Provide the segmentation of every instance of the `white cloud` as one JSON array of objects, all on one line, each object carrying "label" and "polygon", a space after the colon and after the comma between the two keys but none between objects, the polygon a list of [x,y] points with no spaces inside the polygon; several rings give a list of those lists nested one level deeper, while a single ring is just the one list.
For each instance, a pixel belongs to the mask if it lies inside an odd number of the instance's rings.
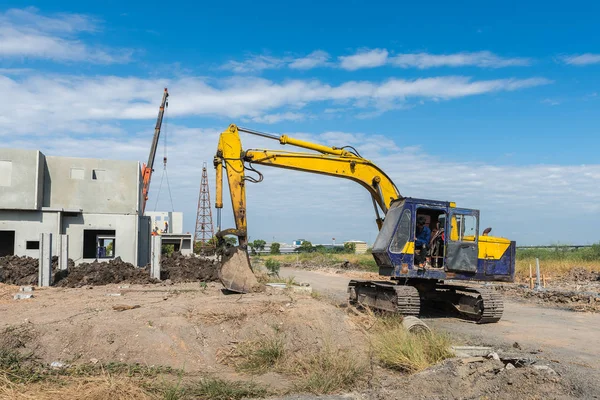
[{"label": "white cloud", "polygon": [[339,59],[341,68],[347,70],[352,71],[365,68],[370,68],[382,66],[386,64],[388,60],[388,51],[384,49],[374,49],[370,50],[366,49],[362,49],[353,55],[347,56],[340,56]]},{"label": "white cloud", "polygon": [[298,121],[304,119],[304,115],[300,113],[288,112],[283,113],[268,114],[259,116],[252,118],[252,121],[260,123],[272,124],[284,121]]},{"label": "white cloud", "polygon": [[277,116],[270,119],[297,117],[298,110],[312,103],[328,106],[341,102],[354,102],[353,107],[365,112],[392,109],[411,99],[423,99],[428,100],[451,99],[504,91],[512,91],[551,83],[546,78],[475,80],[467,77],[453,76],[410,80],[392,79],[382,82],[360,81],[350,81],[334,86],[314,80],[290,80],[279,83],[267,79],[238,77],[215,82],[211,80],[195,77],[188,77],[171,80],[158,80],[109,76],[90,77],[70,76],[37,75],[0,76],[0,92],[12,94],[0,98],[0,108],[4,110],[4,117],[0,122],[0,135],[31,132],[48,125],[54,129],[72,131],[71,124],[77,120],[81,132],[90,131],[85,127],[86,121],[126,120],[152,118],[156,115],[157,104],[163,87],[168,87],[171,94],[169,115],[174,116],[189,116],[198,115],[234,118],[263,118],[270,113]]},{"label": "white cloud", "polygon": [[560,57],[560,60],[564,63],[570,65],[579,66],[583,66],[600,63],[600,54],[585,53],[578,55],[569,55]]},{"label": "white cloud", "polygon": [[204,115],[208,116],[261,118],[268,114],[279,115],[271,119],[281,118],[288,119],[297,115],[287,113],[311,103],[330,103],[340,101],[355,101],[354,107],[366,109],[380,107],[388,109],[411,98],[434,99],[450,99],[503,91],[511,91],[551,83],[544,78],[488,80],[478,81],[465,77],[444,77],[409,80],[391,79],[381,83],[365,81],[349,81],[337,86],[333,86],[312,80],[295,80],[279,83],[264,79],[252,78],[233,78],[211,85],[204,79],[193,77],[176,79],[172,81],[113,77],[40,76],[12,77],[0,75],[0,92],[13,94],[9,97],[0,98],[0,105],[5,112],[5,117],[0,122],[0,133],[30,132],[48,124],[58,130],[69,126],[74,121],[122,120],[152,118],[156,115],[157,97],[166,85],[174,95],[170,101],[170,116]]},{"label": "white cloud", "polygon": [[306,70],[329,65],[328,61],[330,57],[328,53],[320,50],[316,50],[306,56],[300,57],[284,56],[286,57],[277,57],[269,55],[250,55],[245,60],[241,61],[232,60],[221,66],[221,69],[228,70],[238,74],[253,73],[257,73],[266,70],[280,69],[286,67],[298,70]]},{"label": "white cloud", "polygon": [[457,67],[470,66],[492,68],[498,68],[514,66],[526,66],[530,65],[532,61],[527,58],[504,58],[488,51],[482,51],[478,52],[465,52],[450,54],[409,53],[401,54],[390,58],[390,64],[404,68],[415,68],[423,69],[437,67]]},{"label": "white cloud", "polygon": [[489,51],[469,52],[464,52],[449,54],[432,54],[423,52],[419,53],[404,53],[393,56],[390,56],[390,52],[385,49],[362,49],[352,55],[339,57],[341,68],[351,71],[361,69],[378,67],[386,65],[390,65],[405,68],[415,68],[424,69],[436,67],[461,67],[470,66],[492,68],[498,68],[514,66],[526,66],[531,64],[532,60],[528,58],[507,58],[501,57]]},{"label": "white cloud", "polygon": [[269,69],[276,69],[281,68],[287,63],[287,59],[264,55],[253,55],[242,61],[236,61],[232,60],[223,65],[221,68],[226,70],[230,70],[236,73],[245,73],[258,72]]},{"label": "white cloud", "polygon": [[328,65],[328,61],[330,57],[329,53],[319,50],[318,50],[311,53],[305,57],[298,58],[289,63],[289,68],[294,69],[301,69],[301,70],[314,68]]},{"label": "white cloud", "polygon": [[128,62],[132,54],[132,50],[115,50],[88,46],[76,37],[78,33],[85,32],[95,32],[99,29],[97,20],[81,14],[57,14],[50,16],[41,15],[37,9],[33,8],[12,9],[0,14],[0,58],[25,58],[45,59],[63,62],[87,62],[107,64],[114,63]]}]

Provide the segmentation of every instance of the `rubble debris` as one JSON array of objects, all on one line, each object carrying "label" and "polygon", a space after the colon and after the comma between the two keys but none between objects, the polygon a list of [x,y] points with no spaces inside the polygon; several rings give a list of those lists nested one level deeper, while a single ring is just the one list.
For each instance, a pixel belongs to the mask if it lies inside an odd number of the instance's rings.
[{"label": "rubble debris", "polygon": [[14,298],[15,300],[30,299],[34,297],[33,294],[28,294],[18,293],[14,295]]},{"label": "rubble debris", "polygon": [[33,292],[34,288],[33,286],[21,286],[19,289],[20,292]]}]

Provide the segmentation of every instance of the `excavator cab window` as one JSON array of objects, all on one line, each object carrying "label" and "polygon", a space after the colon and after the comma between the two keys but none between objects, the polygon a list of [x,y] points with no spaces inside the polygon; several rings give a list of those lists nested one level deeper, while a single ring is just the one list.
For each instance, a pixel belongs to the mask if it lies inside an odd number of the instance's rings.
[{"label": "excavator cab window", "polygon": [[397,228],[390,246],[390,251],[394,253],[404,253],[406,245],[409,240],[411,233],[411,212],[408,208],[402,214],[400,221]]}]

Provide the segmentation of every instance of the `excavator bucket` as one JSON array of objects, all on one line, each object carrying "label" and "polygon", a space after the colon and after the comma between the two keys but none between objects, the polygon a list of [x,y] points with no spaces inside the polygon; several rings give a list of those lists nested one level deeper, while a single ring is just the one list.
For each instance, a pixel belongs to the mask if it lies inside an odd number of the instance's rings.
[{"label": "excavator bucket", "polygon": [[218,275],[221,282],[227,290],[239,293],[246,293],[260,291],[262,287],[258,282],[250,266],[250,261],[247,251],[239,247],[233,247],[228,249],[222,257],[221,267]]}]

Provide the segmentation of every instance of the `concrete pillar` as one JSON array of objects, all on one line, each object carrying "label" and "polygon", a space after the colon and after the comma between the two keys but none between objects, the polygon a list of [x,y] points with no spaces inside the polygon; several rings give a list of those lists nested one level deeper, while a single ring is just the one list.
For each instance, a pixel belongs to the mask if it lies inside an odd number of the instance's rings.
[{"label": "concrete pillar", "polygon": [[58,237],[58,266],[59,270],[68,270],[68,235],[64,234],[60,234]]},{"label": "concrete pillar", "polygon": [[46,286],[50,286],[52,281],[52,233],[43,234],[43,232],[40,236],[40,246],[39,267],[38,282],[38,286],[42,287]]},{"label": "concrete pillar", "polygon": [[160,280],[160,264],[161,260],[162,240],[161,236],[151,236],[151,269],[150,271],[151,277]]}]

